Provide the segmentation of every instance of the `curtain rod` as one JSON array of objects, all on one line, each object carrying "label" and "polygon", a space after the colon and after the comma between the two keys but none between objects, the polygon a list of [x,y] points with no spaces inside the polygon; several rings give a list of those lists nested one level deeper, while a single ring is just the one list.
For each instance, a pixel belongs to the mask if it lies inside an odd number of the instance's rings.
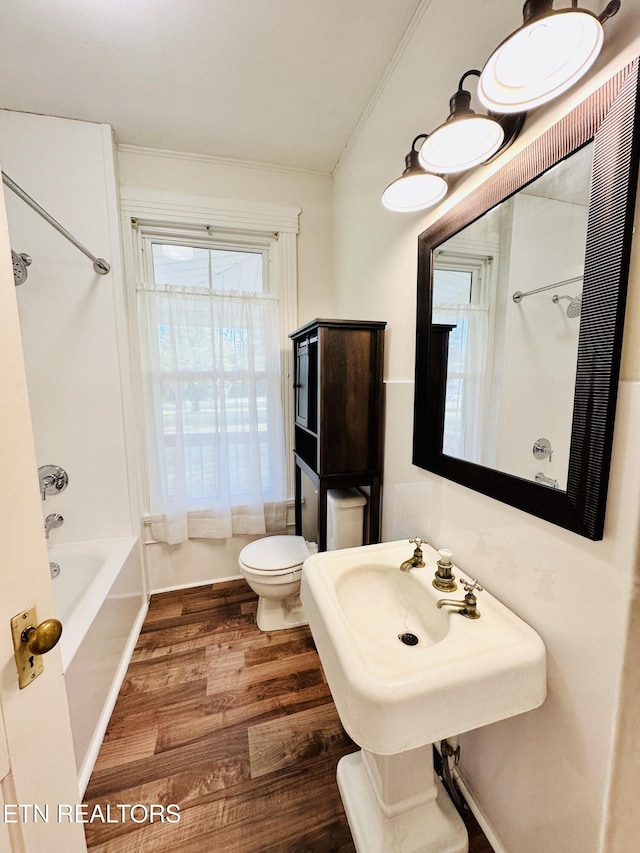
[{"label": "curtain rod", "polygon": [[2,176],[3,183],[69,241],[92,261],[95,272],[101,275],[105,275],[109,273],[110,269],[110,264],[105,260],[94,255],[85,247],[32,198],[3,171]]}]

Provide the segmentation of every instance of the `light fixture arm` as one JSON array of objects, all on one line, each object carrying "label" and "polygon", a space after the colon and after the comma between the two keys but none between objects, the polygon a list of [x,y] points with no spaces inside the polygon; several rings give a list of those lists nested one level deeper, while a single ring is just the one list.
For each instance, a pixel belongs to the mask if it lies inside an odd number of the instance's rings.
[{"label": "light fixture arm", "polygon": [[[553,0],[526,0],[523,7],[523,26],[527,24],[535,18],[541,17],[552,12]],[[575,6],[577,1],[572,0],[572,7]]]},{"label": "light fixture arm", "polygon": [[[485,162],[490,162],[505,151],[517,137],[522,128],[527,113],[521,113],[509,115],[496,113],[489,110],[488,116],[499,123],[504,133],[504,139],[498,150]],[[469,91],[463,88],[465,80],[470,76],[481,77],[481,71],[477,69],[470,69],[464,73],[460,79],[457,92],[450,98],[450,115],[448,120],[456,116],[466,114],[475,114],[470,106],[471,100],[471,95]],[[541,0],[551,5],[552,0]]]},{"label": "light fixture arm", "polygon": [[[527,24],[533,19],[547,15],[553,12],[553,0],[526,0],[523,9],[523,25]],[[620,0],[611,0],[600,15],[596,16],[601,24],[613,16],[619,11],[621,4]],[[578,10],[578,0],[571,0],[571,9]]]},{"label": "light fixture arm", "polygon": [[620,9],[621,4],[620,0],[611,0],[598,18],[599,22],[603,23],[607,20],[615,15]]},{"label": "light fixture arm", "polygon": [[416,136],[413,141],[410,152],[405,157],[405,171],[416,168],[420,168],[418,159],[419,155],[419,149],[416,149],[416,145],[419,140],[425,140],[429,135],[424,133]]},{"label": "light fixture arm", "polygon": [[464,73],[460,79],[458,86],[458,91],[462,90],[464,82],[468,76],[472,75],[480,77],[481,73],[478,69],[470,69]]},{"label": "light fixture arm", "polygon": [[468,76],[473,75],[480,76],[480,71],[474,69],[466,72],[460,79],[457,90],[451,98],[449,102],[450,112],[449,120],[457,116],[465,114],[470,115],[475,113],[471,108],[471,94],[468,90],[463,88],[464,82]]},{"label": "light fixture arm", "polygon": [[428,136],[428,134],[424,133],[417,135],[412,142],[411,151],[410,153],[418,153],[418,149],[416,149],[416,143],[420,140],[425,140]]}]

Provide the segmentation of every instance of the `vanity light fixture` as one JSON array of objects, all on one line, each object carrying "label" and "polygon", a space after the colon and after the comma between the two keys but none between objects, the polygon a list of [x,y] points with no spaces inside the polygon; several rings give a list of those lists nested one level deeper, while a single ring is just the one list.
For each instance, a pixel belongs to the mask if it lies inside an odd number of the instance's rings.
[{"label": "vanity light fixture", "polygon": [[619,11],[621,0],[612,0],[599,16],[577,6],[577,0],[572,0],[570,8],[553,10],[553,0],[526,0],[523,9],[523,25],[500,44],[488,59],[480,76],[477,95],[486,107],[499,113],[519,113],[538,107],[565,92],[585,74],[599,54],[604,38],[602,23]]},{"label": "vanity light fixture", "polygon": [[[463,75],[456,91],[450,100],[450,116],[432,134],[421,134],[414,139],[403,174],[385,189],[381,201],[389,210],[405,212],[418,211],[435,204],[445,196],[448,186],[442,175],[457,173],[487,162],[508,147],[521,130],[528,111],[550,101],[566,91],[584,75],[598,56],[603,42],[603,23],[619,11],[622,0],[611,0],[600,15],[578,7],[578,0],[572,0],[569,8],[553,9],[553,0],[525,0],[523,8],[523,25],[500,44],[488,59],[482,71],[470,70]],[[479,76],[477,96],[489,112],[486,116],[477,114],[471,108],[471,94],[463,86],[465,79],[472,75]],[[420,150],[416,152],[416,142],[423,140]]]},{"label": "vanity light fixture", "polygon": [[402,175],[387,186],[382,195],[382,204],[391,211],[402,212],[408,212],[419,211],[435,204],[444,197],[448,189],[446,181],[439,175],[433,174],[425,169],[419,162],[419,152],[416,148],[417,141],[428,139],[427,134],[420,134],[413,140],[411,151],[406,155],[405,160],[406,167]]},{"label": "vanity light fixture", "polygon": [[524,115],[513,116],[483,115],[477,114],[471,107],[471,93],[463,87],[465,79],[472,75],[480,77],[481,72],[477,70],[469,70],[461,77],[457,90],[450,100],[450,114],[446,121],[430,134],[421,147],[419,154],[419,162],[425,169],[446,174],[463,171],[485,162],[514,139],[524,120]]}]

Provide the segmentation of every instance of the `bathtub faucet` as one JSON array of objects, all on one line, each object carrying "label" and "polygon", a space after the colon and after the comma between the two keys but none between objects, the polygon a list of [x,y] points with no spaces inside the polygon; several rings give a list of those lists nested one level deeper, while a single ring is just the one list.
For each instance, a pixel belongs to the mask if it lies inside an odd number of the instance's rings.
[{"label": "bathtub faucet", "polygon": [[62,515],[58,513],[53,513],[46,516],[44,524],[46,539],[49,539],[49,537],[51,530],[60,527],[64,523],[64,519]]},{"label": "bathtub faucet", "polygon": [[67,487],[69,480],[67,472],[59,466],[55,465],[45,465],[38,468],[39,482],[42,501],[46,500],[47,495],[57,495]]}]

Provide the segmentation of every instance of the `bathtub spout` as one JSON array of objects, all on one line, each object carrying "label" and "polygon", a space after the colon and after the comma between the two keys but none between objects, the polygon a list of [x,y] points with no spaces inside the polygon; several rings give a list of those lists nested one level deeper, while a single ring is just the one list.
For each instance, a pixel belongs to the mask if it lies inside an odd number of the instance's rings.
[{"label": "bathtub spout", "polygon": [[64,522],[63,516],[57,513],[53,513],[48,515],[45,519],[44,526],[45,531],[46,539],[49,539],[50,534],[51,530],[60,527]]}]

